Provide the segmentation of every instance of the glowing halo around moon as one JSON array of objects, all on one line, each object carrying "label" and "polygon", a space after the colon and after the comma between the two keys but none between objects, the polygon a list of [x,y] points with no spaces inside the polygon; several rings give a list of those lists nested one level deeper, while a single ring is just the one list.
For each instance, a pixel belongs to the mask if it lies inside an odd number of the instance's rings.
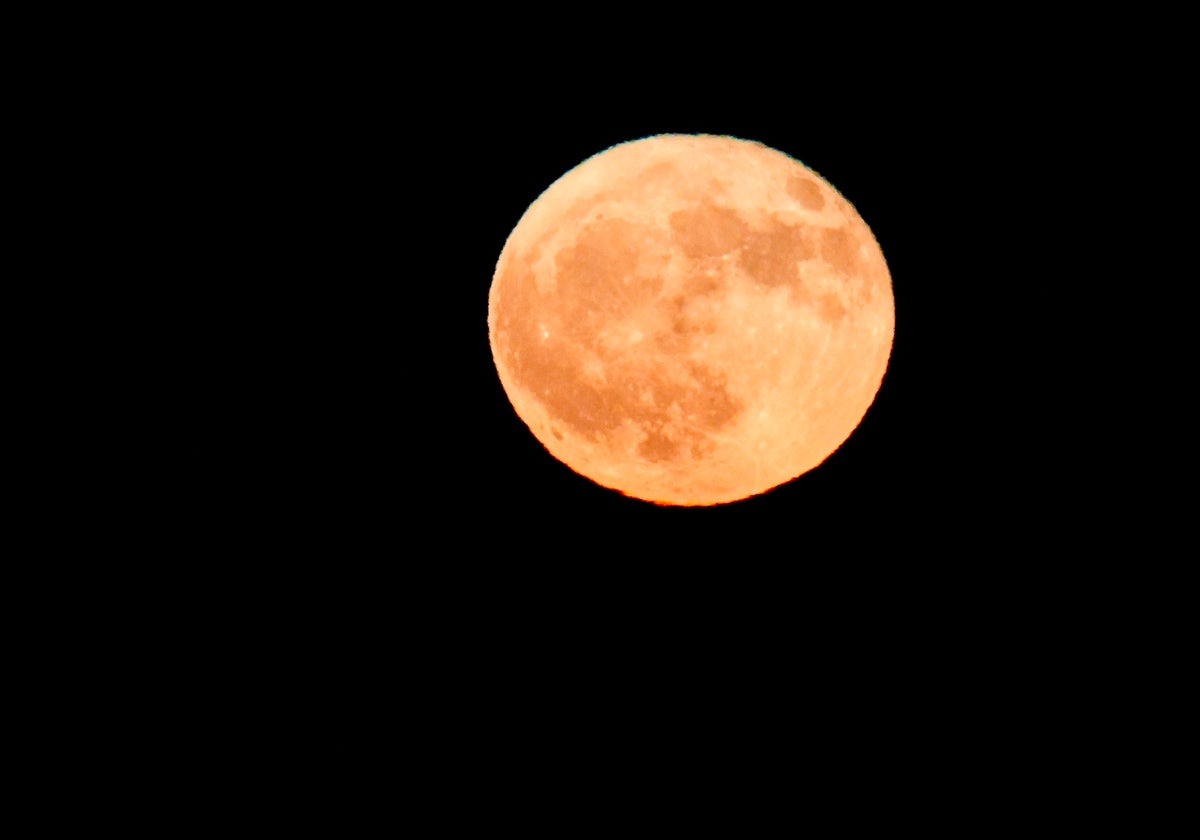
[{"label": "glowing halo around moon", "polygon": [[614,146],[586,160],[554,182],[524,213],[501,251],[489,295],[488,325],[491,349],[501,383],[516,412],[550,453],[576,472],[610,489],[661,505],[713,505],[760,494],[817,467],[855,431],[881,385],[891,351],[895,320],[891,280],[883,255],[867,225],[844,197],[799,161],[758,143],[723,136],[660,135]]}]

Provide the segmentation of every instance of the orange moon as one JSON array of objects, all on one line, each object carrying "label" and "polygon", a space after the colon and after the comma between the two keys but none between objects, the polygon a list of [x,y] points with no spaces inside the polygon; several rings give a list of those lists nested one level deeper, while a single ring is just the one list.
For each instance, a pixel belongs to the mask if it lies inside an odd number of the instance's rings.
[{"label": "orange moon", "polygon": [[489,292],[489,343],[500,381],[516,412],[550,453],[583,477],[632,497],[668,505],[712,505],[748,498],[794,479],[827,459],[856,429],[881,385],[892,347],[895,317],[891,278],[876,239],[852,205],[821,177],[790,156],[755,142],[723,136],[661,135],[616,145],[586,160],[554,182],[524,213],[502,248]]}]

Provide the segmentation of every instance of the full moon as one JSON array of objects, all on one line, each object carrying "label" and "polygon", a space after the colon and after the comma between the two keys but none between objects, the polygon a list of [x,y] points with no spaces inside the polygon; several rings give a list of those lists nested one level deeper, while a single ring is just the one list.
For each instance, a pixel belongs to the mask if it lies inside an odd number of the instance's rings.
[{"label": "full moon", "polygon": [[856,429],[881,385],[891,352],[895,318],[891,279],[881,250],[867,225],[846,198],[798,160],[756,142],[724,136],[661,135],[616,145],[584,161],[549,186],[521,217],[500,253],[489,295],[488,324],[491,350],[501,384],[517,414],[551,454],[583,477],[629,496],[666,505],[715,505],[754,496],[795,478],[824,462]]}]

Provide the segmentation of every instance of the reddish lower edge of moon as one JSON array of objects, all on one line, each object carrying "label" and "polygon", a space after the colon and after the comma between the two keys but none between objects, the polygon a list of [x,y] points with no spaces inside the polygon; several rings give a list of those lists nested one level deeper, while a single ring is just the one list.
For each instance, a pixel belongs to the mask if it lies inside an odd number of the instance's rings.
[{"label": "reddish lower edge of moon", "polygon": [[583,162],[551,185],[524,213],[501,251],[490,292],[488,320],[491,349],[501,383],[517,414],[552,455],[581,475],[628,496],[670,505],[713,505],[758,495],[817,467],[851,435],[875,398],[887,367],[894,331],[894,306],[890,274],[874,236],[850,203],[819,176],[792,158],[758,143],[719,136],[662,135],[615,146]]}]

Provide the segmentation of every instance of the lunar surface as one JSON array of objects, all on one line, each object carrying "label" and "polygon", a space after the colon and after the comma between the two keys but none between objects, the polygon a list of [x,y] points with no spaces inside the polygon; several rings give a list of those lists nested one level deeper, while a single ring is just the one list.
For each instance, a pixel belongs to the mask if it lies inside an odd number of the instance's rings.
[{"label": "lunar surface", "polygon": [[755,142],[720,136],[662,135],[617,145],[588,159],[553,183],[523,214],[500,254],[489,296],[489,337],[499,378],[516,412],[551,454],[583,476],[627,495],[661,504],[710,506],[765,492],[818,466],[855,430],[879,389],[890,356],[894,327],[892,286],[885,260],[870,230],[849,202],[824,180],[791,157]]}]

